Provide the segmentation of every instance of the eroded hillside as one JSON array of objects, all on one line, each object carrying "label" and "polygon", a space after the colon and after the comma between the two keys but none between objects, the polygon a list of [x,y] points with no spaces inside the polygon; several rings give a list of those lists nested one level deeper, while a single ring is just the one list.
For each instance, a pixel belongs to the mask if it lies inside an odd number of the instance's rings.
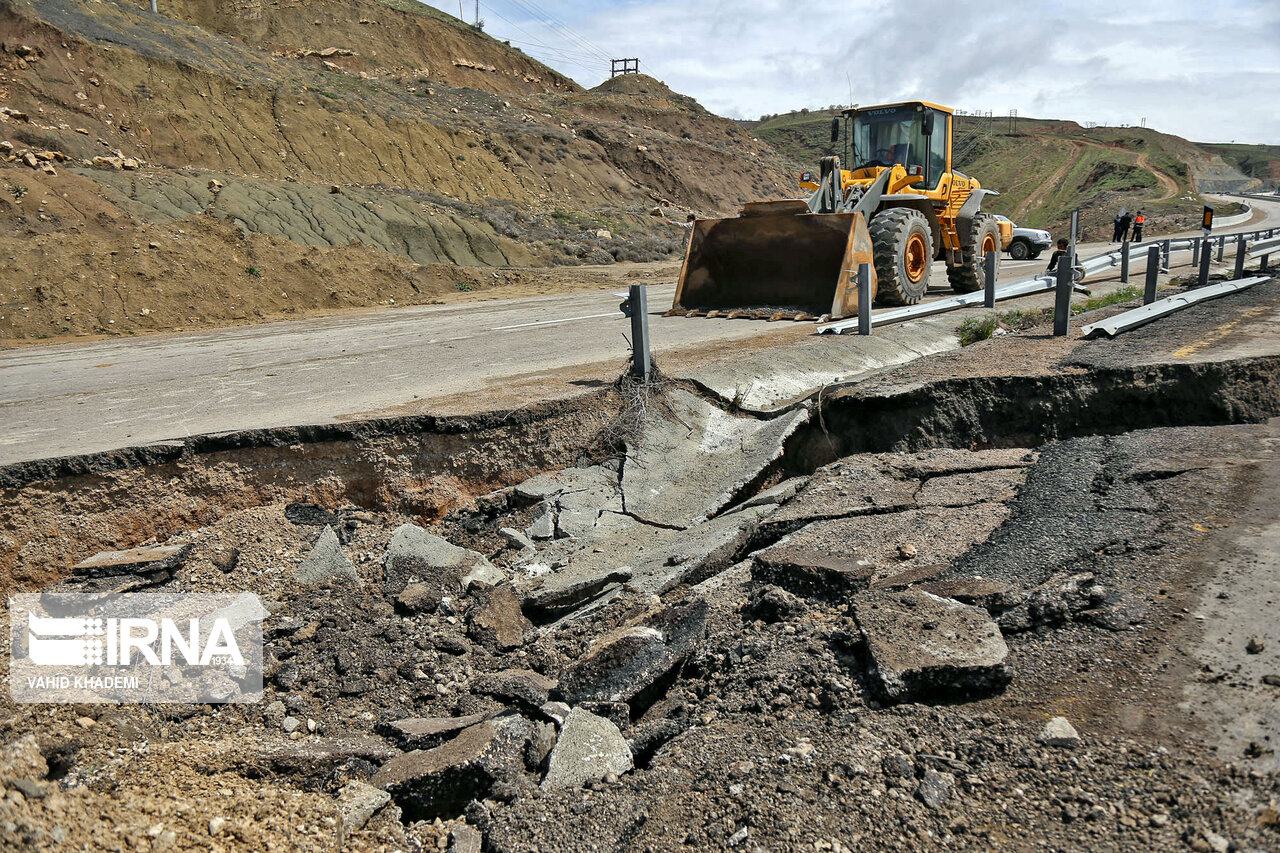
[{"label": "eroded hillside", "polygon": [[[165,275],[167,288],[192,297],[182,318],[151,319],[150,323],[198,325],[222,321],[198,296],[198,277],[235,281],[248,317],[279,316],[278,302],[311,281],[284,268],[313,250],[344,249],[343,268],[366,250],[375,253],[354,264],[364,288],[356,302],[339,298],[328,307],[385,302],[393,291],[415,302],[434,297],[428,289],[396,289],[422,265],[523,266],[658,260],[678,255],[685,233],[667,219],[732,209],[745,200],[784,191],[785,170],[768,146],[648,77],[609,82],[591,92],[473,28],[419,4],[404,2],[174,2],[155,17],[140,4],[78,0],[18,0],[0,15],[2,136],[13,146],[0,199],[0,258],[12,258],[0,281],[0,339],[22,339],[152,328],[128,312],[102,310],[81,284],[129,288],[138,283],[90,262],[66,279],[42,282],[43,301],[19,256],[30,253],[29,238],[45,235],[40,254],[45,271],[79,267],[63,250],[98,258],[145,250],[158,226],[185,237]],[[234,223],[247,244],[234,258],[221,250],[226,234],[204,225],[216,220]],[[286,263],[268,266],[241,257],[276,251]]]}]

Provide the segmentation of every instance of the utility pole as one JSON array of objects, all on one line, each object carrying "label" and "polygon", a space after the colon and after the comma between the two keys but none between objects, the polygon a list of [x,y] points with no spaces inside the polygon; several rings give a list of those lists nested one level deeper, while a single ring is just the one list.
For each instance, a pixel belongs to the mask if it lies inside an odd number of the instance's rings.
[{"label": "utility pole", "polygon": [[475,0],[475,10],[473,26],[479,27],[480,18],[479,17],[479,0]]}]

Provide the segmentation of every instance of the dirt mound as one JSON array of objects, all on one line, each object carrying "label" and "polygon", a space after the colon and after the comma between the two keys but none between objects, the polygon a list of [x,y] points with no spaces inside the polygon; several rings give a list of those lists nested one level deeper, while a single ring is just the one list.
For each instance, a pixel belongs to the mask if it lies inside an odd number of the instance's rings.
[{"label": "dirt mound", "polygon": [[625,95],[641,95],[666,98],[696,104],[692,98],[674,92],[663,82],[644,74],[625,74],[612,77],[588,91],[595,93]]}]

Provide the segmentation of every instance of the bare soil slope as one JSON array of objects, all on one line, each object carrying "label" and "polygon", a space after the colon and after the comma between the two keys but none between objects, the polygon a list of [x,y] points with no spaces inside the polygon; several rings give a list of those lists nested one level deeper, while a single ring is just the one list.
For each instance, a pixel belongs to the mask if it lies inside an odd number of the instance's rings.
[{"label": "bare soil slope", "polygon": [[[341,258],[316,262],[349,269],[350,304],[378,304],[403,295],[406,276],[429,277],[416,266],[533,267],[671,259],[679,253],[686,232],[667,223],[687,210],[728,212],[744,200],[783,191],[781,162],[737,127],[645,77],[589,91],[469,26],[413,2],[332,3],[175,2],[156,17],[135,3],[19,0],[0,11],[0,139],[11,144],[10,161],[0,166],[0,258],[12,259],[0,282],[0,340],[32,340],[51,335],[117,332],[121,321],[79,298],[81,274],[97,286],[125,288],[132,302],[152,295],[144,280],[116,279],[72,258],[150,245],[156,225],[185,238],[164,285],[192,307],[176,313],[154,308],[149,329],[226,322],[227,312],[203,299],[204,280],[236,281],[245,318],[279,315],[278,293],[318,283],[270,278],[291,260],[341,247]],[[256,263],[226,254],[219,220],[231,223],[269,255],[261,235],[283,238],[278,264]],[[36,276],[67,295],[65,313],[32,324]],[[42,235],[38,268],[21,264],[28,239]]]}]

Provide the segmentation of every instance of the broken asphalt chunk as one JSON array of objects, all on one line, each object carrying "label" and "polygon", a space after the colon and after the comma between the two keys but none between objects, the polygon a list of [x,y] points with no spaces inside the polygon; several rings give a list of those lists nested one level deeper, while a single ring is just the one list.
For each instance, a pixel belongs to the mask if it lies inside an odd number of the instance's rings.
[{"label": "broken asphalt chunk", "polygon": [[984,696],[1000,691],[1011,679],[1011,670],[1006,661],[1009,652],[998,627],[983,610],[916,590],[897,593],[873,593],[858,597],[853,609],[867,656],[868,670],[873,688],[886,702],[925,702]]},{"label": "broken asphalt chunk", "polygon": [[424,750],[434,748],[458,732],[484,721],[490,715],[481,713],[457,717],[407,718],[380,724],[375,728],[378,733],[393,740],[403,750]]},{"label": "broken asphalt chunk", "polygon": [[497,783],[513,781],[526,771],[525,757],[528,745],[535,740],[537,733],[535,724],[515,714],[506,714],[465,729],[452,740],[432,749],[400,754],[386,762],[373,776],[369,783],[389,792],[408,820],[431,820],[437,817],[452,817],[462,813],[470,801],[485,799]]},{"label": "broken asphalt chunk", "polygon": [[752,579],[760,583],[773,585],[799,596],[833,602],[847,601],[851,595],[868,588],[875,569],[864,561],[794,545],[785,540],[755,554],[752,569]]},{"label": "broken asphalt chunk", "polygon": [[345,577],[359,584],[359,579],[355,567],[343,552],[337,536],[332,528],[326,526],[317,540],[310,554],[295,570],[295,578],[304,585],[312,586],[333,578]]},{"label": "broken asphalt chunk", "polygon": [[147,546],[127,550],[99,552],[72,567],[72,573],[78,577],[87,578],[99,578],[133,574],[137,575],[171,571],[182,565],[192,548],[190,544],[181,545]]},{"label": "broken asphalt chunk", "polygon": [[527,669],[510,669],[490,674],[484,674],[477,677],[473,686],[475,691],[491,696],[508,703],[516,703],[533,710],[539,710],[548,703],[549,695],[557,686],[556,680]]},{"label": "broken asphalt chunk", "polygon": [[387,593],[398,594],[412,582],[426,585],[419,590],[418,602],[424,610],[433,598],[437,604],[442,597],[458,595],[463,589],[462,578],[478,566],[488,566],[488,562],[481,554],[459,547],[412,524],[404,524],[395,530],[388,544],[384,560],[384,582]]},{"label": "broken asphalt chunk", "polygon": [[633,715],[652,703],[663,682],[692,652],[706,632],[708,605],[704,600],[696,598],[653,611],[629,625],[618,628],[593,643],[587,655],[571,664],[561,675],[558,693],[571,704],[586,702],[627,702]]},{"label": "broken asphalt chunk", "polygon": [[573,708],[565,720],[555,745],[550,754],[547,772],[541,786],[548,789],[579,787],[588,782],[601,779],[610,774],[620,776],[633,768],[632,751],[616,726],[610,721],[579,708]]},{"label": "broken asphalt chunk", "polygon": [[488,649],[503,651],[519,647],[533,627],[531,622],[522,613],[519,602],[509,586],[491,587],[482,583],[475,583],[470,593],[477,603],[468,614],[468,635]]}]

